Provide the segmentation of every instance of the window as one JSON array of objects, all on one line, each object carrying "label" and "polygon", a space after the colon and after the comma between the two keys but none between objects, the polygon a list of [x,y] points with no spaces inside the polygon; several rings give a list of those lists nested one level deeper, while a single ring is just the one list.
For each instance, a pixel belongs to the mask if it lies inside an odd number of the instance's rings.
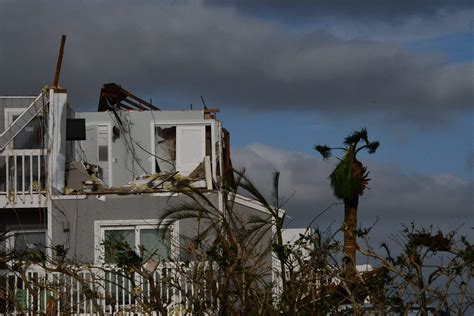
[{"label": "window", "polygon": [[98,164],[102,170],[102,179],[107,185],[111,185],[110,181],[109,166],[110,168],[109,161],[109,141],[110,137],[109,132],[109,125],[99,124],[97,127],[97,150]]},{"label": "window", "polygon": [[171,257],[172,244],[171,242],[173,229],[160,228],[155,224],[149,224],[149,221],[138,221],[133,222],[125,221],[118,221],[122,223],[114,221],[105,222],[99,221],[101,223],[96,223],[96,231],[98,224],[100,238],[96,239],[98,252],[96,260],[111,264],[115,263],[116,255],[118,253],[117,249],[122,249],[127,246],[144,257],[146,262],[151,262],[166,261]]},{"label": "window", "polygon": [[212,150],[211,129],[208,125],[209,141],[206,145],[206,125],[197,123],[198,124],[165,125],[156,125],[154,133],[155,163],[154,167],[156,172],[165,171],[165,172],[178,171],[183,175],[189,175],[203,160],[206,155],[206,147],[210,153]]},{"label": "window", "polygon": [[[44,120],[42,116],[37,116],[25,126],[25,128],[14,138],[13,143],[13,149],[40,149],[45,148],[45,135],[47,134],[46,123],[45,125],[46,120]],[[19,115],[13,115],[13,122],[17,119]]]},{"label": "window", "polygon": [[[14,138],[9,147],[10,149],[17,150],[24,150],[41,149],[45,148],[47,141],[47,121],[42,115],[38,115],[31,120]],[[4,110],[5,120],[5,129],[7,129],[21,114],[25,109],[23,108],[8,108]]]},{"label": "window", "polygon": [[93,123],[86,125],[86,140],[81,142],[82,155],[81,159],[90,164],[99,166],[99,176],[107,186],[113,186],[112,174],[111,153],[111,143],[110,127],[108,123]]},{"label": "window", "polygon": [[12,251],[21,256],[30,253],[35,252],[46,256],[46,232],[43,230],[30,230],[26,231],[13,231],[7,234],[7,250]]},{"label": "window", "polygon": [[100,145],[99,144],[98,150],[99,162],[107,162],[108,160],[108,146]]},{"label": "window", "polygon": [[169,172],[175,169],[176,159],[176,126],[155,126],[155,158],[155,167],[156,172],[164,171]]}]

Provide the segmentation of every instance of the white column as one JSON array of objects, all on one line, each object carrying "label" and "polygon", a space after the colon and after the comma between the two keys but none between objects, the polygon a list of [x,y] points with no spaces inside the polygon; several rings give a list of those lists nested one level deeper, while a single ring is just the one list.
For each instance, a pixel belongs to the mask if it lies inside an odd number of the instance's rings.
[{"label": "white column", "polygon": [[65,184],[65,165],[66,143],[66,119],[67,111],[66,107],[67,99],[67,93],[64,91],[57,92],[53,89],[49,89],[49,95],[48,120],[48,146],[46,151],[47,157],[47,192],[46,200],[47,202],[47,256],[53,255],[51,250],[53,235],[52,237],[53,209],[52,196],[63,193]]},{"label": "white column", "polygon": [[55,190],[63,192],[65,184],[65,164],[66,142],[66,121],[67,111],[66,107],[67,99],[67,92],[55,92],[54,89],[50,89],[50,100],[48,116],[48,134],[49,138],[48,147],[48,188],[50,193],[54,194]]}]

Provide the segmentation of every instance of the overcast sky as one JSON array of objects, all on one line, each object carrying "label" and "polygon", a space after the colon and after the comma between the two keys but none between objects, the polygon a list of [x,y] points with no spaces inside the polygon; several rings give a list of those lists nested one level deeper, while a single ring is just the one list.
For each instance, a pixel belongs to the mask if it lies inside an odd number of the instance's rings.
[{"label": "overcast sky", "polygon": [[[460,225],[472,234],[474,207],[474,112],[474,6],[471,1],[391,1],[387,0],[351,1],[218,0],[200,1],[0,1],[0,95],[33,95],[52,81],[60,35],[68,34],[61,83],[68,88],[71,103],[79,110],[96,110],[101,83],[116,82],[165,109],[182,109],[201,106],[200,95],[204,96],[209,106],[221,108],[219,116],[231,133],[235,165],[245,167],[260,186],[266,187],[274,170],[281,171],[284,194],[295,194],[287,207],[292,226],[304,226],[322,209],[335,200],[332,196],[327,177],[336,161],[323,162],[311,148],[318,143],[338,145],[348,133],[363,126],[367,127],[372,138],[381,142],[380,150],[374,155],[361,157],[371,169],[371,189],[362,197],[359,218],[365,226],[379,218],[379,231],[386,234],[411,221],[454,229]],[[318,224],[339,223],[343,212],[341,206],[326,213]]]}]

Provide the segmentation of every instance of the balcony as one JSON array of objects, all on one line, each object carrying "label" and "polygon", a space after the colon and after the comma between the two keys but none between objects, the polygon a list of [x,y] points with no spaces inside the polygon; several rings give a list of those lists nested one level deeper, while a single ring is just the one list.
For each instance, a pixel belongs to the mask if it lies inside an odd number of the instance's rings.
[{"label": "balcony", "polygon": [[73,268],[67,273],[55,272],[48,272],[38,266],[31,266],[23,272],[8,272],[4,275],[0,274],[0,288],[4,289],[4,296],[0,298],[0,315],[33,315],[37,314],[60,315],[97,315],[101,312],[106,315],[162,315],[156,309],[157,304],[161,304],[168,313],[174,315],[188,315],[200,307],[193,305],[193,296],[200,295],[212,306],[217,306],[217,301],[212,292],[216,287],[207,285],[203,282],[196,283],[189,280],[189,271],[184,272],[181,264],[178,269],[172,264],[164,264],[149,274],[149,279],[137,274],[131,275],[120,269],[108,268],[87,268],[81,269]]},{"label": "balcony", "polygon": [[17,207],[32,207],[45,205],[44,193],[46,192],[47,166],[46,150],[35,149],[33,150],[9,150],[5,151],[0,154],[0,207],[6,208]]}]

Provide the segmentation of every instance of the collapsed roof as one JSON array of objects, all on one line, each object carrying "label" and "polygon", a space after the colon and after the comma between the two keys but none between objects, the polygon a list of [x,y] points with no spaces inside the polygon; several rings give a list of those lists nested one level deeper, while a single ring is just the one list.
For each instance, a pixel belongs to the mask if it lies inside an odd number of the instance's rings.
[{"label": "collapsed roof", "polygon": [[99,100],[98,111],[101,112],[109,110],[117,110],[117,109],[142,111],[147,110],[160,110],[159,108],[144,100],[136,96],[130,92],[124,89],[119,85],[115,83],[105,83],[102,87]]}]

